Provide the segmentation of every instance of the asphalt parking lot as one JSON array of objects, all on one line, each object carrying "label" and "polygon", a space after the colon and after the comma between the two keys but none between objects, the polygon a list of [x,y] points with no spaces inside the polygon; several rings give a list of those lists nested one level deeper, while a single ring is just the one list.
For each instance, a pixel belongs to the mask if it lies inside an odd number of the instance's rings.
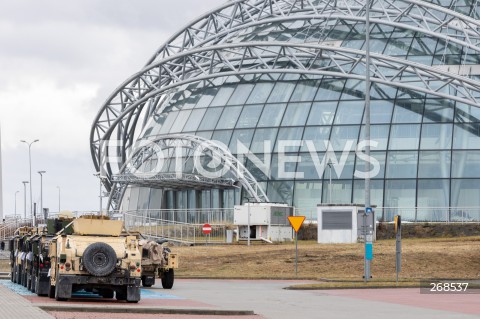
[{"label": "asphalt parking lot", "polygon": [[[424,319],[435,318],[480,318],[479,294],[456,295],[452,294],[438,295],[420,294],[419,288],[396,289],[322,290],[300,291],[282,289],[292,284],[308,283],[308,281],[262,280],[218,280],[178,279],[172,290],[164,290],[158,285],[142,290],[142,300],[137,304],[128,304],[110,299],[102,299],[94,296],[80,295],[66,302],[57,302],[52,299],[33,295],[17,285],[11,285],[8,280],[1,282],[4,287],[15,289],[16,293],[36,306],[42,307],[51,306],[49,313],[58,318],[81,318],[86,319],[114,317],[118,319],[125,318],[213,318],[309,318],[376,318],[383,316],[390,318],[420,318]],[[109,314],[83,311],[63,312],[61,308],[55,309],[56,306],[64,307],[101,308],[103,312],[108,308],[128,308],[132,313],[117,313]],[[158,309],[160,313],[154,314],[143,313],[145,309]],[[235,315],[236,310],[243,311],[242,315]],[[160,309],[171,311],[171,313],[161,313]],[[247,313],[250,309],[255,315]],[[191,313],[183,312],[191,309]]]}]

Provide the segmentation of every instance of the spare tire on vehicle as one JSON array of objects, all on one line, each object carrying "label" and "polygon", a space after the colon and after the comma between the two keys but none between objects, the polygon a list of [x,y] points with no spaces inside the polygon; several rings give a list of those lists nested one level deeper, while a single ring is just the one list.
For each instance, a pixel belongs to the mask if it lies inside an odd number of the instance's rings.
[{"label": "spare tire on vehicle", "polygon": [[97,242],[90,245],[85,249],[82,260],[84,266],[87,271],[92,275],[97,277],[106,276],[110,274],[114,271],[117,261],[116,254],[113,248],[109,245],[101,242]]}]

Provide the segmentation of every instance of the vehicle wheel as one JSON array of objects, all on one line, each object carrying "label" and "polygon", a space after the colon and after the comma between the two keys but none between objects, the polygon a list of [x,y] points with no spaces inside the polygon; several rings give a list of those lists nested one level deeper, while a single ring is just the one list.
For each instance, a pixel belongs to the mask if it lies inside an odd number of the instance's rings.
[{"label": "vehicle wheel", "polygon": [[17,283],[17,268],[18,267],[14,266],[12,272],[12,281],[13,283]]},{"label": "vehicle wheel", "polygon": [[128,303],[137,303],[140,301],[136,300],[127,300]]},{"label": "vehicle wheel", "polygon": [[162,280],[162,287],[165,289],[170,289],[173,287],[174,281],[174,271],[175,270],[171,269],[168,271],[163,273]]},{"label": "vehicle wheel", "polygon": [[153,286],[155,282],[155,278],[153,279],[153,283],[146,283],[147,281],[145,276],[142,276],[141,280],[143,288],[144,287],[149,288]]},{"label": "vehicle wheel", "polygon": [[123,301],[127,299],[127,293],[125,288],[124,288],[117,290],[115,294],[116,295],[116,299],[120,301]]},{"label": "vehicle wheel", "polygon": [[32,274],[31,278],[30,287],[30,291],[34,293],[36,292],[37,281],[37,277],[36,276]]},{"label": "vehicle wheel", "polygon": [[49,290],[48,297],[51,298],[55,298],[55,286],[53,286],[51,285]]},{"label": "vehicle wheel", "polygon": [[90,245],[85,249],[83,256],[83,263],[85,268],[91,275],[99,277],[107,276],[113,272],[117,261],[116,254],[113,248],[109,245],[101,242],[97,242]]}]

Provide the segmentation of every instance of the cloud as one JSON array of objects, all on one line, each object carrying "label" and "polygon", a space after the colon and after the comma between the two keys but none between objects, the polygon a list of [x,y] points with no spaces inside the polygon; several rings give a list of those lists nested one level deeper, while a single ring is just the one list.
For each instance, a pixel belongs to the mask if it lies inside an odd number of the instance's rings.
[{"label": "cloud", "polygon": [[[40,192],[38,170],[47,170],[44,180],[44,202],[54,208],[58,199],[56,185],[62,187],[62,207],[74,210],[90,210],[98,208],[98,182],[92,174],[94,170],[89,149],[89,136],[92,122],[100,107],[114,89],[132,74],[141,69],[162,43],[196,17],[224,3],[224,0],[180,0],[176,1],[140,0],[135,2],[124,0],[73,0],[68,2],[57,0],[17,0],[0,2],[0,91],[0,121],[2,128],[4,206],[6,213],[14,213],[15,190],[23,191],[22,180],[28,179],[28,155],[26,145],[19,143],[20,139],[41,139],[32,148],[32,175],[33,198],[38,201]],[[18,193],[18,205],[23,204]]]}]

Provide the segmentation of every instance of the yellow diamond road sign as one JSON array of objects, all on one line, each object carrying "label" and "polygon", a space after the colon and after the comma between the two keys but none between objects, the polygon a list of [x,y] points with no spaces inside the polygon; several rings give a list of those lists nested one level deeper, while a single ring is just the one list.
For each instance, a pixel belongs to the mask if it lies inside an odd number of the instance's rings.
[{"label": "yellow diamond road sign", "polygon": [[295,231],[296,233],[300,229],[306,217],[304,216],[288,216],[288,219],[291,225]]}]

